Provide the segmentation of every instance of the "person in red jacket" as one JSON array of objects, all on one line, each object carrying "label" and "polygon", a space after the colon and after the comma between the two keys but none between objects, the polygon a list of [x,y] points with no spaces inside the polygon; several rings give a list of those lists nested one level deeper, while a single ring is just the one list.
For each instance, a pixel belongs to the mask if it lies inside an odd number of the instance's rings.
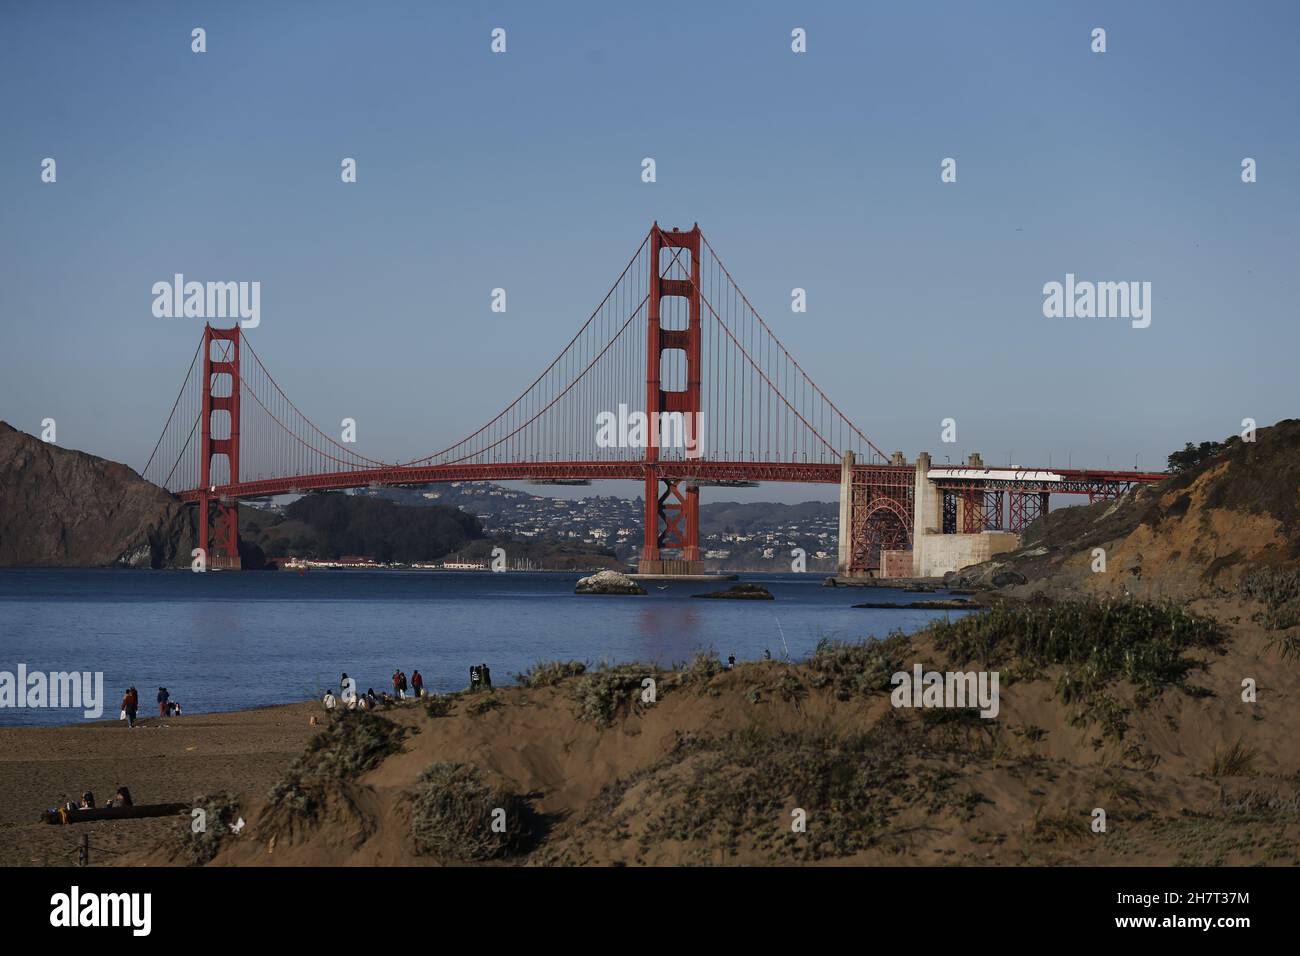
[{"label": "person in red jacket", "polygon": [[423,693],[423,687],[424,683],[423,678],[418,669],[413,671],[411,679],[411,685],[413,696],[420,698]]}]

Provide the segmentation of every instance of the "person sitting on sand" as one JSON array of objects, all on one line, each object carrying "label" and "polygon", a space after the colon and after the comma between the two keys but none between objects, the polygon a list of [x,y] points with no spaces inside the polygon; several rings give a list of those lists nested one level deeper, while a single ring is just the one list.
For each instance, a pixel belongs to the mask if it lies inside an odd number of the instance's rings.
[{"label": "person sitting on sand", "polygon": [[369,688],[365,696],[368,704],[371,709],[377,706],[378,702],[378,697],[373,688]]},{"label": "person sitting on sand", "polygon": [[129,807],[133,806],[133,802],[128,788],[124,786],[119,786],[113,799],[109,805],[114,808]]},{"label": "person sitting on sand", "polygon": [[95,805],[93,792],[89,791],[86,791],[78,804],[78,809],[95,809]]}]

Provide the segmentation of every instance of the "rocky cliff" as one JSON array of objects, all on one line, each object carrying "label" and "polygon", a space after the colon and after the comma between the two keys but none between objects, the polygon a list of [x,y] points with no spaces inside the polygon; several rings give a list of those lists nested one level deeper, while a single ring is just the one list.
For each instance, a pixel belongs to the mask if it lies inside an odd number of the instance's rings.
[{"label": "rocky cliff", "polygon": [[0,566],[139,567],[163,567],[188,564],[194,536],[194,516],[171,494],[145,480],[125,465],[41,441],[0,421]]}]

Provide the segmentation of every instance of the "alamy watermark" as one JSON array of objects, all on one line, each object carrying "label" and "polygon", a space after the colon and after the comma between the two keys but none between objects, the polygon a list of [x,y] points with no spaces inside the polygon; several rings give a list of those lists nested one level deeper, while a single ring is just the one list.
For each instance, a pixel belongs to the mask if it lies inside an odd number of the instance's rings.
[{"label": "alamy watermark", "polygon": [[130,928],[135,937],[149,936],[151,930],[151,914],[152,894],[148,892],[113,893],[105,892],[82,892],[78,885],[72,885],[68,893],[57,893],[51,896],[50,926],[58,928],[97,927],[117,927]]},{"label": "alamy watermark", "polygon": [[1074,273],[1067,273],[1064,283],[1050,281],[1043,286],[1044,301],[1042,314],[1049,318],[1112,318],[1131,319],[1132,328],[1147,328],[1151,323],[1152,294],[1150,281],[1108,282],[1076,281]]},{"label": "alamy watermark", "polygon": [[896,672],[891,677],[891,682],[895,687],[891,694],[891,703],[898,708],[979,708],[981,717],[989,719],[996,718],[1000,710],[999,671],[948,672],[924,671],[921,663],[916,663],[912,673]]},{"label": "alamy watermark", "polygon": [[655,447],[667,449],[683,449],[687,458],[700,458],[700,413],[629,411],[629,405],[619,404],[617,412],[603,411],[596,415],[596,445],[601,448],[630,448],[643,449],[649,446],[651,436],[656,438]]},{"label": "alamy watermark", "polygon": [[155,297],[152,308],[154,317],[163,318],[240,319],[240,326],[245,329],[256,328],[260,323],[260,281],[214,282],[185,281],[183,274],[176,273],[171,282],[161,281],[153,283],[151,291]]},{"label": "alamy watermark", "polygon": [[104,714],[104,672],[57,672],[29,671],[25,663],[18,663],[16,672],[0,671],[0,708],[49,708],[53,709],[80,708],[85,719],[97,719]]}]

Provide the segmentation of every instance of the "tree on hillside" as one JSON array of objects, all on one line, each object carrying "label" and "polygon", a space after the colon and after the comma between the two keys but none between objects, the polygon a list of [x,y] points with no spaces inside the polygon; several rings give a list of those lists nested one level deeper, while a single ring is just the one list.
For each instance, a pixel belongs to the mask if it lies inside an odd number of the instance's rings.
[{"label": "tree on hillside", "polygon": [[1224,442],[1217,442],[1203,441],[1198,445],[1188,442],[1182,451],[1171,453],[1168,457],[1168,467],[1172,472],[1180,473],[1193,468],[1221,453],[1226,446]]}]

